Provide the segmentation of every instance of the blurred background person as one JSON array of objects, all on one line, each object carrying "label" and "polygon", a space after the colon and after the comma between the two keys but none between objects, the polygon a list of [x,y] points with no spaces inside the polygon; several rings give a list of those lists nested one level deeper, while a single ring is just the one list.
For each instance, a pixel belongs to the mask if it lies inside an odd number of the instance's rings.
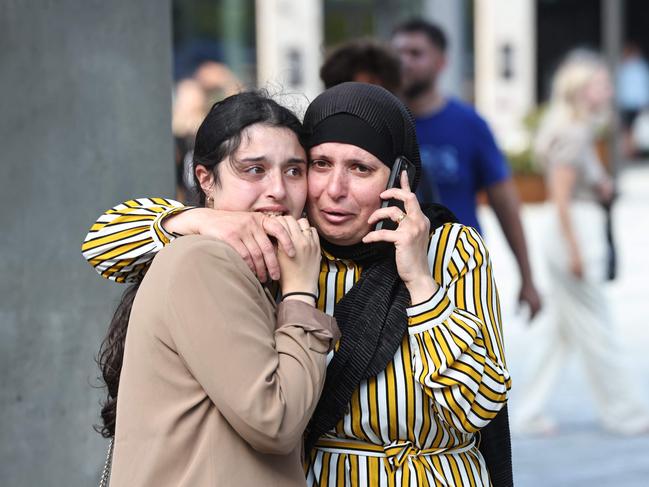
[{"label": "blurred background person", "polygon": [[194,74],[194,78],[205,92],[207,97],[207,103],[210,107],[215,103],[239,92],[244,88],[244,84],[237,77],[228,66],[219,62],[209,60],[201,63],[197,68]]},{"label": "blurred background person", "polygon": [[174,139],[174,154],[176,173],[176,198],[180,201],[187,201],[194,192],[193,162],[192,164],[194,140],[199,127],[209,110],[208,99],[205,91],[197,80],[189,78],[177,82],[172,107],[172,131]]},{"label": "blurred background person", "polygon": [[326,89],[344,82],[352,81],[369,83],[378,85],[397,95],[400,85],[400,63],[398,57],[386,46],[375,40],[369,39],[356,39],[340,45],[333,49],[327,57],[320,70],[320,77]]},{"label": "blurred background person", "polygon": [[402,67],[402,91],[403,99],[415,116],[418,140],[420,145],[423,169],[422,180],[417,193],[423,203],[434,201],[436,189],[439,195],[440,202],[451,209],[462,223],[480,230],[477,214],[477,193],[484,189],[517,262],[521,279],[519,302],[524,303],[529,307],[530,317],[534,317],[541,308],[541,301],[532,277],[525,238],[519,212],[519,202],[506,160],[499,148],[487,124],[472,107],[453,97],[448,97],[439,91],[437,81],[446,64],[447,37],[439,26],[420,19],[414,19],[396,26],[391,43],[399,55]]},{"label": "blurred background person", "polygon": [[620,112],[623,129],[623,136],[625,156],[630,158],[636,156],[637,148],[633,135],[633,126],[639,114],[645,109],[649,107],[649,66],[639,46],[633,42],[628,42],[624,45],[622,60],[618,68],[616,81],[617,95],[617,102]]},{"label": "blurred background person", "polygon": [[172,109],[172,130],[174,138],[174,146],[176,170],[176,199],[189,203],[195,203],[195,192],[192,163],[193,146],[198,127],[207,114],[213,104],[239,92],[245,87],[242,83],[227,66],[219,62],[207,60],[201,63],[197,68],[192,78],[181,79],[176,85]]},{"label": "blurred background person", "polygon": [[536,153],[545,168],[549,195],[549,207],[545,247],[551,283],[551,297],[548,301],[556,315],[549,324],[541,343],[534,343],[539,354],[531,379],[522,393],[514,423],[516,430],[523,434],[548,434],[556,432],[557,426],[545,413],[547,403],[555,387],[557,375],[563,370],[570,352],[578,349],[597,403],[601,423],[607,430],[622,434],[649,433],[649,412],[637,399],[627,372],[620,364],[622,354],[615,337],[614,320],[602,287],[606,276],[607,248],[605,237],[605,215],[603,204],[609,203],[613,196],[613,184],[597,154],[595,144],[597,130],[609,112],[613,93],[611,80],[605,64],[594,52],[575,51],[561,64],[554,77],[550,103],[541,123],[535,146]]}]

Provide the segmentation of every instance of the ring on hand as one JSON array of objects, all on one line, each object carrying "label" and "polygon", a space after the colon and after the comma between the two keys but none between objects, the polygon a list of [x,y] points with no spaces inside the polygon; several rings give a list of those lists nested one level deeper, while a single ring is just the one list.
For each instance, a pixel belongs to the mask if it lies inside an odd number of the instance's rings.
[{"label": "ring on hand", "polygon": [[396,220],[399,224],[406,218],[407,214],[402,212],[397,218]]}]

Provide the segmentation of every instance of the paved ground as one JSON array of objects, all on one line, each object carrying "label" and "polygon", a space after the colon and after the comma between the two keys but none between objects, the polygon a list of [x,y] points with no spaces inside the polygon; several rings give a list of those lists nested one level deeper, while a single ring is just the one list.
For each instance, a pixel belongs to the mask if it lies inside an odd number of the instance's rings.
[{"label": "paved ground", "polygon": [[[559,424],[559,434],[546,438],[514,438],[513,445],[515,479],[517,487],[556,486],[604,486],[649,487],[649,436],[626,438],[608,434],[599,428],[581,364],[577,359],[572,360],[558,384],[555,398],[549,406],[549,411]],[[649,320],[645,305],[649,298],[649,163],[627,168],[620,177],[621,197],[615,209],[615,224],[620,260],[620,278],[607,287],[618,320],[613,326],[619,335],[636,382],[649,408]],[[534,336],[547,317],[542,315],[530,328],[522,313],[517,312],[516,299],[518,276],[513,258],[499,230],[493,213],[488,209],[483,209],[480,216],[491,253],[502,299],[508,359],[514,382],[510,403],[511,414],[516,410],[517,386],[525,382],[528,373],[526,358],[534,343]],[[548,288],[539,246],[542,228],[539,224],[543,208],[537,205],[526,205],[523,211],[524,223],[531,252],[532,265],[542,292]]]}]

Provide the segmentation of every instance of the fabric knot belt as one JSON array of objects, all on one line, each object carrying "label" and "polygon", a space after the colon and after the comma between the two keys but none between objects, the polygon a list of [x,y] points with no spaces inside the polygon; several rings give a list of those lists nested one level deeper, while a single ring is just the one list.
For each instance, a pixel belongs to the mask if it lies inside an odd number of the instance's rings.
[{"label": "fabric knot belt", "polygon": [[399,469],[409,457],[429,456],[433,455],[463,453],[475,447],[475,441],[472,439],[467,443],[452,447],[419,449],[410,441],[396,441],[387,445],[379,445],[357,440],[330,438],[325,437],[318,440],[315,446],[318,450],[334,453],[341,453],[366,456],[386,458],[393,469]]}]

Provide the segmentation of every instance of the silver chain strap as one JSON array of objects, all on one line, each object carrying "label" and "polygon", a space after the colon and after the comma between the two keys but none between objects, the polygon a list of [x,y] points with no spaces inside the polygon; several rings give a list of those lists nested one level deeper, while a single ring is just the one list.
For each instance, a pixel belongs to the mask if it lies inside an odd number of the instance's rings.
[{"label": "silver chain strap", "polygon": [[99,483],[99,487],[108,487],[109,485],[111,467],[112,463],[112,459],[114,442],[114,437],[111,437],[108,447],[107,452],[105,463]]}]

